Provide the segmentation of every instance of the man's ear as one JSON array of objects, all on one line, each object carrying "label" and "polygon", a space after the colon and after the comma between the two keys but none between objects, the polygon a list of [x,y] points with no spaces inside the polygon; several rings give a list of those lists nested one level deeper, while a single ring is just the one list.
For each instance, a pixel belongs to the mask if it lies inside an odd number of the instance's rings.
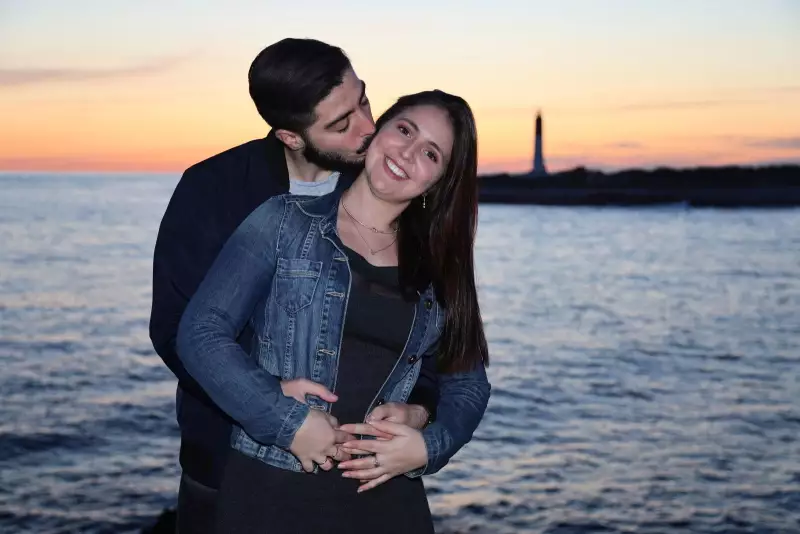
[{"label": "man's ear", "polygon": [[283,129],[279,129],[275,132],[278,139],[287,146],[287,148],[293,151],[298,151],[305,148],[305,142],[299,134]]}]

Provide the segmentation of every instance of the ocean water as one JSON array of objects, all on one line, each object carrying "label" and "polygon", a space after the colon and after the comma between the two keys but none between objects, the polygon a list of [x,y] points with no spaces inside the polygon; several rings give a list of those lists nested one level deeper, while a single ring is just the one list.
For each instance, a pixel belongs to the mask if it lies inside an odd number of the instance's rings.
[{"label": "ocean water", "polygon": [[[800,210],[689,210],[679,207],[632,209],[482,205],[476,256],[480,296],[493,361],[488,371],[494,390],[487,413],[474,438],[441,473],[425,479],[438,533],[657,533],[800,532]],[[153,351],[148,338],[152,249],[160,219],[178,175],[27,175],[3,174],[0,183],[0,533],[137,532],[176,501],[178,434],[174,416],[174,379]]]}]

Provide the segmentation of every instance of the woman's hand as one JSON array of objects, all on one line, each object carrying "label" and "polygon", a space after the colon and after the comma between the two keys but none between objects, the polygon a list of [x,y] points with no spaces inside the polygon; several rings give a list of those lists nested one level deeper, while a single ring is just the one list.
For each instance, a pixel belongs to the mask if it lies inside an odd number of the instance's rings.
[{"label": "woman's hand", "polygon": [[[429,416],[427,409],[420,405],[410,405],[403,403],[389,402],[377,407],[367,416],[366,421],[369,424],[376,421],[386,421],[408,426],[421,431],[427,423]],[[375,436],[379,439],[392,439],[393,435],[378,431],[375,427],[371,427],[373,431],[363,433]],[[355,449],[349,449],[351,455],[366,455],[371,452]]]},{"label": "woman's hand", "polygon": [[[406,425],[384,421],[374,421],[370,424],[348,424],[340,426],[340,430],[353,434],[364,434],[379,437],[377,440],[356,440],[344,442],[342,448],[345,452],[354,453],[364,452],[373,453],[370,457],[351,460],[339,463],[338,468],[344,470],[343,477],[359,479],[364,483],[358,489],[359,493],[376,487],[394,477],[425,466],[428,460],[427,450],[421,432]],[[388,440],[381,437],[386,435],[392,436]]]}]

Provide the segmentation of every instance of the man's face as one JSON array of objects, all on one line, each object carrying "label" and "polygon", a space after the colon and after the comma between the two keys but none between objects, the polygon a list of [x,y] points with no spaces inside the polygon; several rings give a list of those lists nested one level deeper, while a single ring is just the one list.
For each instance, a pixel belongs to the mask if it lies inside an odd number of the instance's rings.
[{"label": "man's face", "polygon": [[342,84],[334,88],[329,95],[318,104],[315,109],[317,120],[308,128],[303,136],[305,143],[303,155],[310,162],[324,169],[343,171],[355,170],[363,165],[368,144],[375,131],[375,127],[368,98],[365,91],[365,84],[356,75],[352,68],[348,68],[344,75]]}]

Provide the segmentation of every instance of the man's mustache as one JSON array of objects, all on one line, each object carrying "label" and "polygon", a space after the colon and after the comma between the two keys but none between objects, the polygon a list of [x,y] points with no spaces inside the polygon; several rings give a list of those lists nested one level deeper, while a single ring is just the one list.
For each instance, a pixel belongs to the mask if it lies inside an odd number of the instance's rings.
[{"label": "man's mustache", "polygon": [[365,153],[369,147],[370,144],[374,137],[374,135],[369,135],[371,136],[367,137],[362,145],[356,152],[356,154],[361,155]]}]

